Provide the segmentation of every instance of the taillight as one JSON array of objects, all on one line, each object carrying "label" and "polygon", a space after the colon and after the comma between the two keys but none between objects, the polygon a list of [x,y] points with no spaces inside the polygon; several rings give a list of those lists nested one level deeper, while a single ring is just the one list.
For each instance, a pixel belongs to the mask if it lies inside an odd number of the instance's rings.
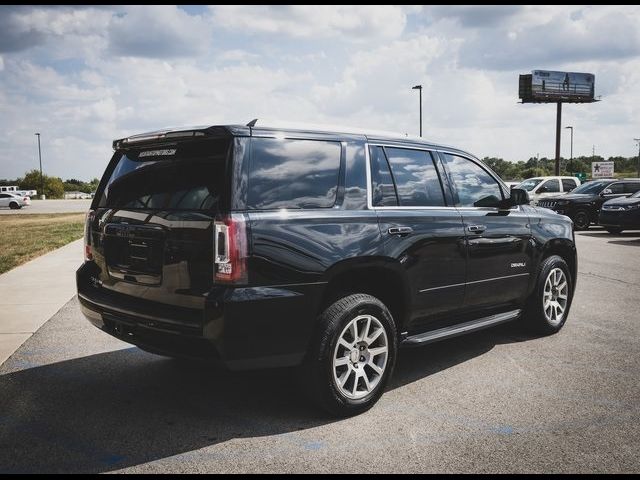
[{"label": "taillight", "polygon": [[214,278],[217,283],[247,283],[248,277],[246,262],[248,249],[246,227],[244,216],[241,214],[232,214],[214,223]]},{"label": "taillight", "polygon": [[85,261],[89,261],[93,260],[92,248],[91,243],[91,227],[94,217],[94,210],[89,210],[86,215],[84,231],[84,257]]}]

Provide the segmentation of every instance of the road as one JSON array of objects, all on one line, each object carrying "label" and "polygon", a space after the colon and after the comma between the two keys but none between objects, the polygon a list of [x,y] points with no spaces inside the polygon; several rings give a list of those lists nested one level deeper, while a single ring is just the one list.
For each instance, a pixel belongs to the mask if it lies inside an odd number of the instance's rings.
[{"label": "road", "polygon": [[0,472],[22,472],[367,472],[638,472],[640,468],[640,381],[640,325],[638,313],[640,293],[640,233],[612,236],[597,228],[577,235],[580,274],[574,303],[566,327],[555,336],[535,338],[522,334],[516,325],[504,326],[422,348],[402,351],[392,385],[372,411],[346,420],[330,419],[307,405],[300,396],[290,371],[268,371],[230,375],[202,366],[194,367],[142,352],[96,330],[80,316],[76,299],[69,302],[0,368]]},{"label": "road", "polygon": [[89,208],[92,200],[81,200],[77,199],[61,200],[51,199],[53,200],[32,200],[30,205],[16,210],[12,210],[8,208],[0,208],[0,215],[9,214],[38,214],[61,213],[65,213],[86,212]]}]

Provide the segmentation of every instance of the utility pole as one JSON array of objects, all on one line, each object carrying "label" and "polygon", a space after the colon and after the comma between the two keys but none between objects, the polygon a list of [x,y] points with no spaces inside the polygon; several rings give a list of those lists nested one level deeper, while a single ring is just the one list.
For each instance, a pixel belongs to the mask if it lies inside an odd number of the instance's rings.
[{"label": "utility pole", "polygon": [[422,85],[417,85],[411,88],[419,90],[419,123],[420,121],[419,132],[421,138],[422,136],[422,89]]},{"label": "utility pole", "polygon": [[555,164],[555,175],[558,176],[560,175],[560,156],[561,134],[561,127],[562,107],[562,103],[558,101],[557,106],[556,131],[556,141]]},{"label": "utility pole", "polygon": [[35,133],[38,139],[39,164],[40,166],[40,181],[41,191],[40,198],[44,200],[45,199],[44,188],[43,176],[42,169],[41,150],[40,139],[40,133]]},{"label": "utility pole", "polygon": [[638,144],[638,153],[637,170],[637,177],[640,178],[640,138],[634,138],[634,139]]}]

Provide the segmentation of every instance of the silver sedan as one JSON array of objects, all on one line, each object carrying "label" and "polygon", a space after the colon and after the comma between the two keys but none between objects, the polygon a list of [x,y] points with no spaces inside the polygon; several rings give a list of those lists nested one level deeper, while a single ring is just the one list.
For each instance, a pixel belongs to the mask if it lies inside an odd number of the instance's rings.
[{"label": "silver sedan", "polygon": [[13,193],[5,192],[0,194],[0,207],[8,207],[12,209],[19,209],[23,207],[31,204],[30,197],[18,195]]}]

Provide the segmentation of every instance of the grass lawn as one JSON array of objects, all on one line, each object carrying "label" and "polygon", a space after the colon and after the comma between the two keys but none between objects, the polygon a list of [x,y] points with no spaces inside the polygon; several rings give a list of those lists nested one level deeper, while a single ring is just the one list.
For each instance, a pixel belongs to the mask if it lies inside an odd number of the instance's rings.
[{"label": "grass lawn", "polygon": [[85,214],[79,213],[63,213],[61,214],[34,214],[0,215],[0,274],[43,254],[60,247],[83,236]]}]

